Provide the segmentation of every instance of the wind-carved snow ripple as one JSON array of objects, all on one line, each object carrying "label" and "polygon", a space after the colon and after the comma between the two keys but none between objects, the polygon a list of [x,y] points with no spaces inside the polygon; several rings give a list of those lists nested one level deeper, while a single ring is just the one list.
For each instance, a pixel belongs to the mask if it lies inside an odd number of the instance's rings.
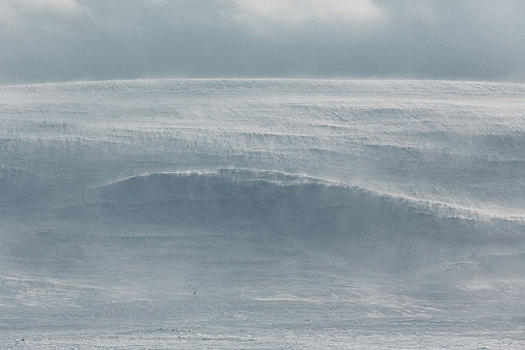
[{"label": "wind-carved snow ripple", "polygon": [[96,218],[117,221],[121,220],[182,228],[201,228],[219,231],[247,231],[266,232],[286,235],[356,237],[367,239],[374,237],[382,239],[434,235],[456,239],[460,235],[472,235],[469,239],[483,237],[490,227],[492,239],[517,235],[523,230],[521,222],[488,217],[463,209],[440,203],[428,202],[374,192],[363,188],[326,181],[310,177],[279,172],[238,169],[221,169],[217,171],[154,173],[135,176],[113,182],[88,191],[83,201],[84,208],[83,212]]}]

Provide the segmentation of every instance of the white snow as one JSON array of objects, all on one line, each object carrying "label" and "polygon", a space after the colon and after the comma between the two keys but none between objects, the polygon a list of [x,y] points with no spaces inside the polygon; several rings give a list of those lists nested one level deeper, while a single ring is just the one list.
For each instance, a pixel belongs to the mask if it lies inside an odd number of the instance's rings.
[{"label": "white snow", "polygon": [[0,348],[259,348],[525,348],[525,156],[525,84],[442,81],[248,80],[136,80],[0,86]]}]

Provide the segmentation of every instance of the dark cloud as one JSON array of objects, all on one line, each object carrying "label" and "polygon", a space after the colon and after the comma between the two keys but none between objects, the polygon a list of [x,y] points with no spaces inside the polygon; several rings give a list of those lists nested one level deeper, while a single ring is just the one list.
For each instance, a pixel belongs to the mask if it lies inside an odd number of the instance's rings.
[{"label": "dark cloud", "polygon": [[517,0],[498,1],[466,0],[448,1],[294,0],[125,0],[0,0],[0,82],[5,83],[69,80],[180,76],[194,77],[281,76],[320,77],[385,77],[496,80],[525,80],[525,2]]}]

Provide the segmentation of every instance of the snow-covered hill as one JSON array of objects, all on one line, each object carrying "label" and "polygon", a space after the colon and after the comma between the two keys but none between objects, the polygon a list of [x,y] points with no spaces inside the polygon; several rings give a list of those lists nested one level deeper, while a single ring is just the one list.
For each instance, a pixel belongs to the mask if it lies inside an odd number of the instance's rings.
[{"label": "snow-covered hill", "polygon": [[292,348],[405,347],[523,347],[525,322],[525,201],[525,84],[427,81],[269,80],[141,80],[65,83],[0,87],[0,347],[58,348],[62,347],[251,348]]}]

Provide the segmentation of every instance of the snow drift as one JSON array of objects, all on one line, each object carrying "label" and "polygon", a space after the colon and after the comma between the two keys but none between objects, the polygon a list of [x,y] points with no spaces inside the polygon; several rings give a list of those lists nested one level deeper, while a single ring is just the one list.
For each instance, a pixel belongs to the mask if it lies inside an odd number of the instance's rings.
[{"label": "snow drift", "polygon": [[[173,347],[283,347],[295,343],[307,348],[316,343],[344,348],[350,340],[372,345],[358,336],[365,331],[390,340],[391,333],[402,334],[397,345],[404,346],[418,331],[433,339],[454,339],[454,345],[502,345],[501,340],[519,346],[524,308],[525,200],[525,125],[523,117],[525,88],[522,84],[408,81],[279,80],[140,80],[132,81],[87,82],[0,87],[0,329],[5,335],[0,345],[15,346],[19,332],[30,334],[34,347],[53,346],[55,338],[78,348],[94,345],[71,337],[71,329],[84,329],[86,339],[97,339],[106,347],[118,346],[108,339],[117,339],[133,347],[135,339],[163,339]],[[497,339],[484,331],[492,327],[510,336]],[[191,337],[180,325],[204,335]]]}]

